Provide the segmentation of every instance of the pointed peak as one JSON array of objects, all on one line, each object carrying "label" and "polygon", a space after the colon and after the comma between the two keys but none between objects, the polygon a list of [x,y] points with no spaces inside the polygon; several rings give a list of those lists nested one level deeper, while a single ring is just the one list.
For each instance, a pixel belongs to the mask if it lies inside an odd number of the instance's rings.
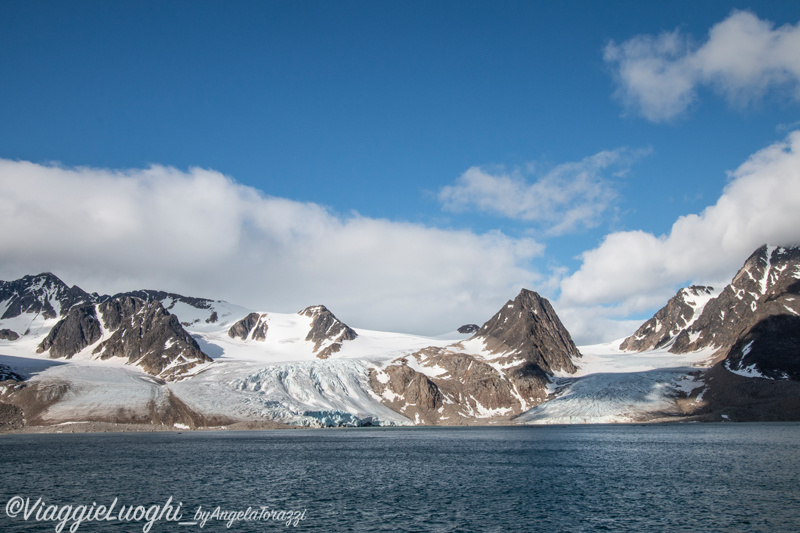
[{"label": "pointed peak", "polygon": [[523,288],[514,300],[510,300],[488,321],[474,334],[473,339],[483,339],[488,353],[507,356],[515,355],[540,367],[544,372],[552,375],[552,371],[561,370],[573,373],[576,369],[571,358],[580,356],[577,348],[549,302],[534,291]]},{"label": "pointed peak", "polygon": [[305,316],[315,316],[321,313],[330,312],[324,305],[313,305],[309,306],[298,312],[298,314]]},{"label": "pointed peak", "polygon": [[537,309],[542,307],[543,303],[548,300],[536,292],[528,289],[523,288],[513,301],[507,302],[507,307],[511,306],[524,309]]},{"label": "pointed peak", "polygon": [[42,284],[48,283],[59,286],[68,287],[59,277],[50,272],[44,272],[39,274],[33,275],[26,275],[21,278],[17,281],[20,281],[31,284],[38,282]]}]

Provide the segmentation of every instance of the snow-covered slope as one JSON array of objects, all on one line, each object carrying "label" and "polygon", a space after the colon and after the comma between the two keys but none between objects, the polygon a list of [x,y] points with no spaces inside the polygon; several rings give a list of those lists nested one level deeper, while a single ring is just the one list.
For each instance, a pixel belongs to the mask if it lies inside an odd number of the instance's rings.
[{"label": "snow-covered slope", "polygon": [[[1,400],[14,396],[25,406],[31,423],[58,424],[85,420],[132,423],[153,423],[191,427],[204,423],[225,423],[265,420],[301,425],[404,425],[412,422],[382,404],[368,383],[371,368],[428,346],[444,346],[464,338],[464,334],[445,335],[435,338],[348,328],[323,306],[314,306],[297,313],[257,313],[266,333],[261,341],[250,336],[236,337],[229,334],[232,326],[254,311],[222,301],[186,297],[159,291],[136,291],[111,297],[91,296],[67,308],[52,296],[53,289],[41,280],[25,278],[26,306],[0,321],[0,330],[7,328],[21,333],[12,339],[0,339],[0,363],[8,380],[0,389]],[[203,353],[213,358],[213,362],[201,362],[167,383],[124,358],[99,358],[110,349],[132,346],[118,330],[136,324],[135,313],[155,306],[174,316]],[[95,331],[91,336],[75,327],[84,343],[73,344],[67,358],[51,359],[50,344],[42,343],[70,313],[88,316]],[[110,325],[106,312],[123,302],[132,305],[130,322]],[[19,303],[19,282],[9,292]],[[172,348],[176,341],[167,340],[162,349]],[[5,299],[3,309],[11,308],[10,297]],[[43,305],[55,310],[45,316]],[[19,386],[15,378],[28,379]],[[325,349],[327,360],[318,358]],[[339,350],[328,349],[336,343]]]},{"label": "snow-covered slope", "polygon": [[170,389],[191,408],[199,412],[226,417],[241,421],[265,419],[296,425],[319,426],[407,425],[410,421],[381,404],[368,384],[369,363],[359,360],[335,360],[327,359],[265,365],[240,361],[223,362],[210,365],[196,376],[171,385]]},{"label": "snow-covered slope", "polygon": [[621,340],[610,343],[579,347],[582,355],[575,377],[560,377],[551,384],[551,399],[521,415],[516,420],[525,424],[622,423],[638,422],[682,414],[675,400],[687,397],[704,386],[702,372],[709,364],[714,350],[707,350],[678,355],[669,353],[667,347],[631,354],[619,349]]}]

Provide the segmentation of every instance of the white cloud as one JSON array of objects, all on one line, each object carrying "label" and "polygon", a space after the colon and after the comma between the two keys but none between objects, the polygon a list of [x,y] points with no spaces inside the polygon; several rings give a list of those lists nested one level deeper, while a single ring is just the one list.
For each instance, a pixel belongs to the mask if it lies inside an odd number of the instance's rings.
[{"label": "white cloud", "polygon": [[523,286],[534,287],[540,276],[526,265],[542,251],[542,246],[530,239],[512,239],[496,231],[481,235],[359,216],[339,216],[319,205],[266,196],[215,171],[193,168],[186,172],[162,166],[122,171],[85,168],[66,168],[0,159],[0,218],[4,221],[0,239],[0,271],[4,280],[47,270],[89,291],[112,292],[142,288],[155,288],[196,296],[224,299],[259,310],[292,312],[319,302],[330,307],[340,318],[356,327],[435,333],[451,330],[466,322],[483,322]]},{"label": "white cloud", "polygon": [[620,176],[625,173],[633,160],[644,152],[621,149],[604,151],[576,162],[561,164],[532,183],[528,182],[524,174],[519,170],[509,173],[493,173],[478,167],[472,167],[459,177],[454,185],[444,187],[438,195],[444,209],[454,212],[475,210],[513,219],[543,224],[551,235],[559,235],[584,227],[595,227],[617,196],[615,184],[608,175]]},{"label": "white cloud", "polygon": [[700,46],[693,45],[689,37],[677,30],[657,36],[641,35],[619,44],[609,42],[604,51],[604,60],[612,65],[619,84],[617,95],[627,106],[652,121],[668,120],[686,110],[696,99],[696,91],[699,86],[708,85],[737,105],[744,105],[761,97],[771,88],[787,88],[800,100],[800,24],[784,26],[774,29],[772,24],[747,11],[734,11],[730,16],[710,29],[707,41]]},{"label": "white cloud", "polygon": [[599,247],[582,254],[582,267],[576,272],[562,280],[559,306],[565,310],[595,306],[608,306],[621,316],[663,305],[680,284],[720,282],[727,283],[749,255],[762,244],[800,245],[800,131],[794,131],[782,142],[776,143],[754,154],[730,175],[730,181],[718,201],[700,213],[680,217],[673,225],[669,234],[658,236],[640,231],[617,232],[607,235]]}]

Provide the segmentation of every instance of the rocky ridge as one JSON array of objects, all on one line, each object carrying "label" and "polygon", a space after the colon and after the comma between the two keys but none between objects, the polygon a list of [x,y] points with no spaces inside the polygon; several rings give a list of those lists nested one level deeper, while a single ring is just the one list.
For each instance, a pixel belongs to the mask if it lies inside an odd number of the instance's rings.
[{"label": "rocky ridge", "polygon": [[267,318],[267,313],[257,313],[253,312],[235,323],[228,331],[229,338],[238,338],[244,341],[250,339],[265,342],[268,329]]},{"label": "rocky ridge", "polygon": [[632,336],[626,338],[620,346],[620,350],[640,352],[663,347],[674,341],[677,336],[694,322],[700,315],[706,303],[719,293],[712,288],[714,287],[693,285],[687,288],[681,288],[673,298],[650,319],[643,323]]},{"label": "rocky ridge", "polygon": [[[546,400],[551,377],[558,371],[575,373],[573,358],[581,355],[548,301],[532,291],[523,290],[514,300],[510,301],[468,340],[445,348],[429,347],[394,361],[370,373],[370,384],[385,405],[418,423],[431,424],[461,424],[480,419],[513,417]],[[480,347],[477,354],[474,347]]]},{"label": "rocky ridge", "polygon": [[182,325],[187,327],[202,321],[209,324],[217,322],[219,318],[218,312],[215,309],[215,304],[221,303],[207,298],[189,297],[174,293],[157,290],[146,289],[125,292],[117,294],[113,296],[103,296],[99,298],[100,302],[110,299],[128,296],[138,298],[146,302],[153,301],[159,301],[163,307],[174,314],[177,304],[183,304],[197,311],[203,312],[207,315],[204,319],[196,318],[189,320],[183,320]]},{"label": "rocky ridge", "polygon": [[[76,286],[70,287],[52,273],[43,273],[38,275],[27,275],[15,281],[0,281],[0,319],[7,319],[17,317],[24,313],[41,314],[44,318],[51,319],[66,315],[72,307],[78,304],[94,302],[94,297]],[[21,335],[25,332],[16,332]]]},{"label": "rocky ridge", "polygon": [[297,314],[312,318],[311,326],[305,340],[315,343],[313,350],[318,358],[325,359],[340,351],[343,342],[357,338],[357,332],[341,321],[323,305],[315,305],[302,310]]},{"label": "rocky ridge", "polygon": [[105,300],[99,304],[87,304],[74,307],[54,326],[37,348],[37,353],[46,353],[52,358],[71,358],[88,347],[100,341],[91,353],[102,359],[119,357],[153,375],[168,379],[175,379],[198,364],[212,361],[209,357],[201,351],[195,340],[183,329],[176,316],[166,311],[158,300],[145,301],[132,296],[118,296]]},{"label": "rocky ridge", "polygon": [[670,322],[662,317],[675,315],[687,289],[682,289],[674,299],[621,345],[621,349],[638,350],[658,337],[647,333],[655,321],[671,326],[667,338],[662,337],[661,347],[670,344],[669,353],[681,354],[706,349],[711,350],[727,369],[747,375],[780,378],[800,379],[800,303],[800,247],[783,247],[763,245],[748,258],[729,284],[717,296],[710,299],[695,311],[695,315],[682,326],[685,315],[678,312],[678,319]]}]

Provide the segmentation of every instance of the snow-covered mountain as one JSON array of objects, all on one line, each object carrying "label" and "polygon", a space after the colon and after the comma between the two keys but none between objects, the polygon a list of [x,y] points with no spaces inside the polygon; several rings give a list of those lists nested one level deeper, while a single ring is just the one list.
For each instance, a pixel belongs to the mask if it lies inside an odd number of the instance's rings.
[{"label": "snow-covered mountain", "polygon": [[468,340],[441,347],[428,347],[393,361],[375,370],[371,376],[371,386],[381,397],[383,403],[417,422],[429,424],[448,423],[468,423],[475,420],[513,417],[546,400],[550,383],[555,371],[575,372],[574,358],[581,355],[548,301],[532,291],[522,290],[514,300],[508,302]]},{"label": "snow-covered mountain", "polygon": [[683,289],[633,335],[622,342],[620,348],[634,351],[644,349],[656,339],[655,345],[675,355],[707,354],[707,360],[701,363],[705,369],[701,378],[704,384],[697,395],[702,401],[688,411],[699,417],[717,415],[745,420],[800,419],[800,247],[784,247],[763,245],[751,254],[729,284],[717,294],[706,290]]},{"label": "snow-covered mountain", "polygon": [[[18,280],[10,282],[0,282],[0,320],[9,320],[25,315],[41,316],[45,319],[53,319],[66,314],[75,304],[94,302],[94,296],[88,294],[77,286],[70,287],[54,275],[50,273],[45,273],[35,276],[25,276]],[[18,331],[17,334],[25,334]]]},{"label": "snow-covered mountain", "polygon": [[620,346],[621,350],[641,352],[671,345],[677,336],[693,324],[701,314],[706,304],[720,293],[712,287],[695,285],[680,289],[677,294],[668,301],[666,305],[657,312],[654,317],[645,322],[633,335],[625,339]]},{"label": "snow-covered mountain", "polygon": [[780,247],[763,245],[749,257],[730,283],[718,294],[705,287],[683,289],[636,332],[621,344],[621,349],[636,351],[665,346],[672,353],[679,354],[709,349],[714,351],[730,370],[748,375],[761,375],[772,378],[789,377],[800,380],[800,341],[800,247]]},{"label": "snow-covered mountain", "polygon": [[800,248],[762,247],[753,254],[730,284],[721,291],[696,286],[683,289],[628,339],[603,345],[576,347],[548,300],[525,289],[481,326],[468,325],[441,336],[427,337],[351,328],[324,306],[314,305],[292,314],[248,309],[225,302],[147,289],[103,297],[66,284],[50,273],[0,283],[0,428],[60,424],[129,423],[179,428],[214,427],[242,428],[288,426],[524,423],[529,424],[631,422],[657,420],[800,419],[800,300]]}]

